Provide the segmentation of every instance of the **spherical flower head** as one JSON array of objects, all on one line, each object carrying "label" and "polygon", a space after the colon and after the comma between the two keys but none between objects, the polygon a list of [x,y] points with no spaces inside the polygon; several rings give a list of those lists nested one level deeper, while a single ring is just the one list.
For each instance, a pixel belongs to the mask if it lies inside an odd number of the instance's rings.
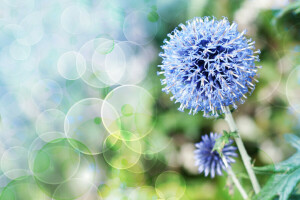
[{"label": "spherical flower head", "polygon": [[179,110],[190,109],[189,114],[195,114],[199,111],[203,111],[205,117],[214,117],[226,112],[226,105],[237,109],[237,104],[241,104],[247,98],[245,94],[254,90],[257,72],[257,68],[254,62],[259,60],[258,55],[260,51],[254,51],[254,43],[251,39],[247,39],[244,35],[246,31],[240,33],[237,29],[237,23],[230,24],[225,17],[221,20],[216,20],[215,18],[203,17],[204,18],[197,17],[186,22],[186,25],[180,24],[172,33],[168,34],[169,40],[164,40],[163,50],[160,54],[163,60],[160,66],[161,70],[158,74],[164,74],[164,79],[160,80],[164,86],[163,91],[167,93],[171,92],[173,95],[170,100],[176,99],[175,103],[180,102]]},{"label": "spherical flower head", "polygon": [[[220,155],[217,151],[213,151],[214,146],[217,138],[221,137],[221,135],[216,133],[210,133],[210,135],[206,135],[202,136],[202,141],[198,143],[195,144],[196,148],[195,153],[196,164],[198,168],[199,173],[204,173],[205,176],[208,176],[210,172],[211,179],[215,177],[215,174],[222,175],[222,170],[226,170],[225,164],[224,163]],[[225,158],[228,164],[228,167],[230,167],[230,163],[234,163],[236,161],[231,157],[237,157],[236,150],[237,148],[231,145],[233,141],[231,139],[228,144],[225,145],[222,151],[223,157],[224,160]]]}]

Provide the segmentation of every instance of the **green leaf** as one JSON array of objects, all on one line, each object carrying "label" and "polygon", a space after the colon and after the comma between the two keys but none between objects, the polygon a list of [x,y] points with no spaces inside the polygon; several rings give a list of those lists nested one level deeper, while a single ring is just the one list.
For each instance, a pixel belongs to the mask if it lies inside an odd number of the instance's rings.
[{"label": "green leaf", "polygon": [[257,173],[272,173],[275,175],[272,175],[266,184],[262,189],[259,194],[254,197],[254,200],[261,200],[259,199],[270,200],[275,197],[279,196],[279,200],[287,200],[291,196],[293,191],[296,186],[300,181],[300,138],[294,135],[290,134],[286,134],[284,137],[287,142],[297,149],[297,152],[292,156],[286,160],[275,165],[270,165],[262,167],[256,167],[254,168]]},{"label": "green leaf", "polygon": [[296,151],[300,151],[300,138],[298,136],[291,134],[285,134],[284,136],[285,140],[289,143],[294,147],[298,150]]},{"label": "green leaf", "polygon": [[229,137],[238,138],[239,136],[237,132],[237,131],[227,133],[226,131],[222,131],[224,132],[225,135],[225,133],[228,134]]},{"label": "green leaf", "polygon": [[222,155],[222,151],[226,144],[230,143],[229,142],[230,137],[238,137],[238,136],[237,132],[231,132],[223,131],[223,135],[221,137],[217,138],[214,146],[213,151],[217,151],[220,155],[221,157]]}]

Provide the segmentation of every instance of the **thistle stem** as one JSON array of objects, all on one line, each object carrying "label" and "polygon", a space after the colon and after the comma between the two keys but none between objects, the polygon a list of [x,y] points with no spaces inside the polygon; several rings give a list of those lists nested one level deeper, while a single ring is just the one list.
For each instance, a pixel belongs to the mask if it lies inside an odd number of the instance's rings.
[{"label": "thistle stem", "polygon": [[238,189],[243,199],[246,200],[248,199],[248,196],[246,192],[240,183],[235,174],[230,167],[229,169],[228,167],[227,172],[230,176],[237,189]]},{"label": "thistle stem", "polygon": [[227,164],[226,158],[225,160],[223,156],[222,158],[222,162],[223,161],[227,170],[228,175],[230,176],[233,182],[239,191],[243,199],[245,200],[249,197],[248,196],[246,192],[240,183],[236,176],[234,172],[231,168],[232,167],[228,167],[228,162]]},{"label": "thistle stem", "polygon": [[232,132],[237,132],[238,136],[239,137],[234,138],[238,148],[243,162],[248,174],[253,187],[255,193],[258,194],[260,190],[260,186],[258,182],[255,174],[252,168],[250,160],[252,160],[251,159],[248,154],[243,143],[239,134],[237,131],[238,131],[237,127],[231,113],[230,109],[227,107],[226,106],[225,118]]}]

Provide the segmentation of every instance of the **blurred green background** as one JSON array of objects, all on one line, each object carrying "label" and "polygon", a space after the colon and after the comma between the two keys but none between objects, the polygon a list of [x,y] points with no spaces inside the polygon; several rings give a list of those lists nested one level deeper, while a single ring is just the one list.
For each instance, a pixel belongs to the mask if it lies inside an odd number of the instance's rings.
[{"label": "blurred green background", "polygon": [[[226,175],[210,179],[198,174],[194,161],[194,143],[199,142],[202,135],[212,132],[221,133],[229,128],[223,119],[205,119],[200,112],[194,116],[177,111],[178,106],[170,101],[170,96],[161,92],[160,78],[156,75],[161,59],[158,55],[165,38],[179,24],[197,16],[214,16],[219,19],[223,16],[237,23],[240,31],[247,29],[247,36],[256,42],[256,48],[261,50],[260,61],[259,81],[253,94],[233,114],[245,145],[256,166],[278,163],[291,155],[296,151],[283,141],[283,134],[288,133],[300,134],[300,2],[289,0],[102,0],[57,0],[53,1],[37,0],[0,0],[0,110],[1,118],[0,141],[0,174],[1,200],[85,199],[130,200],[178,199],[193,200],[241,199],[240,195]],[[233,168],[241,182],[249,193],[253,193],[241,160],[237,158]],[[258,175],[261,186],[267,181],[268,175]]]}]

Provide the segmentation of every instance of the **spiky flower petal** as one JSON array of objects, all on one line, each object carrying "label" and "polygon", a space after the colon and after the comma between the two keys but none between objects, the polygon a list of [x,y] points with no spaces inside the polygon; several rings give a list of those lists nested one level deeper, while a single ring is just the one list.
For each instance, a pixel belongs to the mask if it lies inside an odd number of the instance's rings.
[{"label": "spiky flower petal", "polygon": [[205,117],[217,116],[226,112],[225,106],[230,106],[236,109],[238,104],[243,103],[247,92],[251,93],[254,89],[256,80],[257,68],[254,62],[259,60],[258,55],[260,51],[254,51],[254,43],[251,39],[247,39],[244,35],[247,31],[238,32],[236,23],[230,24],[226,18],[219,20],[207,17],[197,17],[186,22],[186,25],[180,24],[172,33],[168,34],[169,40],[164,40],[163,51],[160,55],[163,60],[160,66],[161,70],[158,74],[163,74],[165,78],[161,81],[164,86],[163,91],[167,93],[172,92],[171,100],[175,99],[180,105],[179,110],[189,109],[191,113],[196,114],[199,110],[203,111]]},{"label": "spiky flower petal", "polygon": [[[211,178],[215,178],[215,174],[222,175],[222,170],[226,170],[226,168],[222,159],[217,151],[213,151],[214,146],[217,138],[221,137],[221,135],[216,133],[210,133],[210,135],[206,135],[202,136],[202,141],[198,143],[195,144],[196,148],[195,153],[196,164],[198,168],[199,173],[204,173],[205,177],[206,176],[210,173]],[[237,157],[236,150],[237,148],[231,145],[233,141],[231,139],[230,142],[223,147],[222,153],[227,162],[230,168],[230,163],[234,163],[236,161],[231,157]]]}]

